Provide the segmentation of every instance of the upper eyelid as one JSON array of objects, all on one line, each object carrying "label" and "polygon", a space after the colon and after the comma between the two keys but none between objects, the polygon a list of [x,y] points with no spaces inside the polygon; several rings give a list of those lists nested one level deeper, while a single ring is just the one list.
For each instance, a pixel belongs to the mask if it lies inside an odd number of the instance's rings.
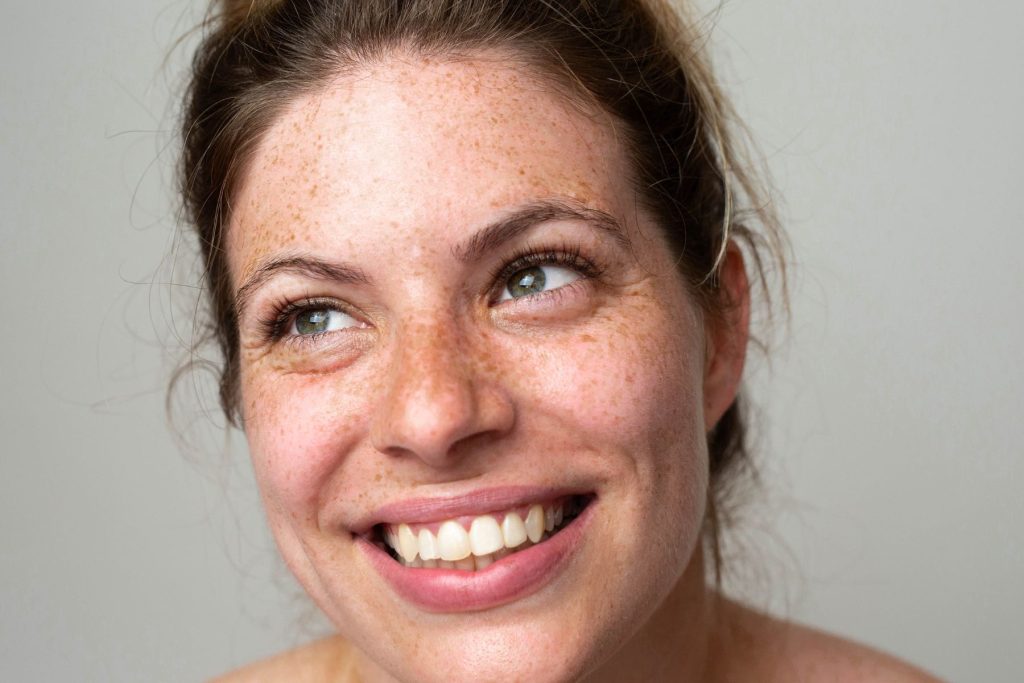
[{"label": "upper eyelid", "polygon": [[505,284],[501,281],[525,267],[546,264],[573,269],[585,276],[596,277],[605,270],[601,263],[582,254],[582,245],[575,244],[563,244],[557,247],[539,248],[532,248],[528,247],[510,257],[491,273],[491,277],[495,286]]},{"label": "upper eyelid", "polygon": [[512,264],[508,268],[504,269],[502,274],[495,283],[495,286],[506,286],[510,277],[524,270],[531,268],[548,267],[559,268],[577,273],[585,278],[587,275],[584,268],[576,268],[570,263],[559,262],[541,259],[536,261],[517,262]]}]

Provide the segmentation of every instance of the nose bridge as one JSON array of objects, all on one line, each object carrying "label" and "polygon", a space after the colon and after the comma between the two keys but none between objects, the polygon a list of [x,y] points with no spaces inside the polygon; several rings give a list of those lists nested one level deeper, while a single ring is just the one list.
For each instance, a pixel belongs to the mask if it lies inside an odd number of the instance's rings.
[{"label": "nose bridge", "polygon": [[422,311],[397,325],[392,340],[390,381],[375,419],[373,439],[379,452],[411,454],[436,467],[450,463],[455,444],[473,434],[498,428],[505,422],[500,410],[489,409],[482,397],[480,379],[474,371],[471,350],[455,316],[438,310],[427,313]]},{"label": "nose bridge", "polygon": [[457,324],[451,315],[425,316],[421,315],[410,321],[399,332],[396,344],[399,357],[397,383],[399,390],[399,399],[403,393],[409,399],[417,398],[439,406],[452,404],[448,407],[465,407],[472,398],[472,389],[466,366],[465,344],[457,330]]}]

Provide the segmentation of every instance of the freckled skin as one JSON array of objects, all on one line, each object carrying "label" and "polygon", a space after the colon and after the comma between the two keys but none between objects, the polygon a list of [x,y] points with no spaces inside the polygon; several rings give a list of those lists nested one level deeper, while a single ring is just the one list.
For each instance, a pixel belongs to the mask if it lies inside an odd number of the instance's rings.
[{"label": "freckled skin", "polygon": [[[395,57],[294,102],[266,135],[247,172],[228,234],[229,263],[236,289],[268,258],[303,254],[355,264],[373,278],[371,285],[332,283],[292,274],[277,275],[257,290],[241,320],[241,388],[246,433],[272,532],[290,569],[354,648],[363,680],[511,681],[620,680],[624,669],[640,675],[651,662],[681,659],[664,680],[682,680],[701,671],[707,612],[698,542],[708,487],[705,434],[735,393],[742,353],[725,365],[706,358],[703,320],[673,267],[673,257],[650,218],[638,210],[625,153],[609,116],[581,111],[504,57],[444,62]],[[456,495],[487,486],[583,486],[598,493],[593,522],[577,554],[553,583],[523,600],[474,614],[427,614],[399,599],[359,554],[347,527],[382,504],[419,496]],[[570,243],[603,265],[601,276],[566,286],[567,295],[539,302],[495,302],[491,276],[515,248],[533,245],[555,248]],[[630,234],[628,249],[577,221],[550,221],[474,264],[455,260],[451,248],[505,212],[543,198],[567,198],[614,215]],[[257,321],[273,316],[277,301],[326,297],[351,306],[358,325],[329,333],[313,344],[266,340]],[[726,379],[709,384],[708,370],[721,366]]]}]

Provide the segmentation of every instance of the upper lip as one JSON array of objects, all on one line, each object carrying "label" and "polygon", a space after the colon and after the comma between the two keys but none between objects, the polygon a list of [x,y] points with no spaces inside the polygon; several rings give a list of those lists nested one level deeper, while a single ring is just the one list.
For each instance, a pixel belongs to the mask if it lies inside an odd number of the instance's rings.
[{"label": "upper lip", "polygon": [[368,534],[377,524],[424,523],[438,522],[462,516],[476,516],[535,503],[541,503],[566,496],[582,494],[587,491],[557,487],[527,486],[507,486],[475,490],[464,494],[445,497],[426,497],[410,498],[384,504],[359,521],[351,528],[356,535]]}]

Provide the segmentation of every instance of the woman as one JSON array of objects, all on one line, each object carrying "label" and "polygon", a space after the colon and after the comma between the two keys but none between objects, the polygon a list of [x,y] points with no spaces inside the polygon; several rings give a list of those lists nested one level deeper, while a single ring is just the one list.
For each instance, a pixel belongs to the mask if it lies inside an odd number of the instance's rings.
[{"label": "woman", "polygon": [[196,58],[184,125],[183,191],[205,255],[215,334],[224,357],[220,396],[227,415],[245,430],[272,532],[291,570],[340,635],[243,670],[233,680],[496,681],[929,680],[913,668],[862,647],[755,613],[721,596],[714,588],[725,490],[746,462],[739,388],[747,345],[750,293],[743,250],[758,282],[780,238],[765,208],[738,219],[733,196],[762,208],[757,187],[740,168],[724,128],[729,112],[696,51],[700,41],[665,7],[655,2],[376,0],[237,3],[225,9]]}]

